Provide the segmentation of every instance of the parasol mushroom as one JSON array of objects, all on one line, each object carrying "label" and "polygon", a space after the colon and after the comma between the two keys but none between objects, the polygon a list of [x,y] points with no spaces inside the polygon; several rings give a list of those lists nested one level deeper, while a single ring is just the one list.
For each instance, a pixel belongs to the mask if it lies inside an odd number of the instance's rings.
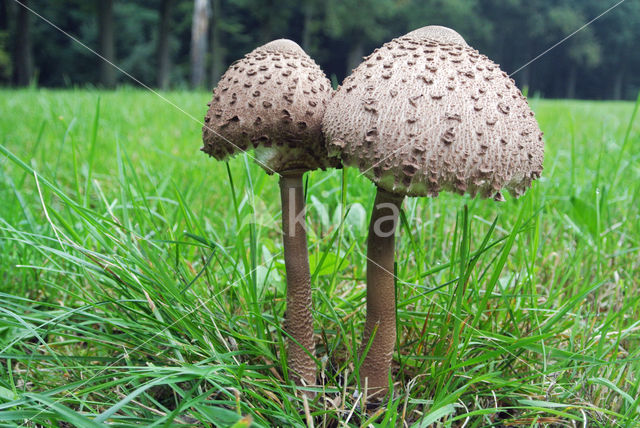
[{"label": "parasol mushroom", "polygon": [[328,159],[321,132],[321,121],[331,93],[331,83],[314,61],[294,41],[279,39],[257,48],[230,66],[214,90],[203,128],[203,151],[220,161],[253,148],[256,160],[268,173],[280,175],[284,253],[287,284],[285,327],[289,337],[287,361],[297,383],[309,385],[315,384],[314,348],[310,277],[304,212],[305,206],[302,177],[306,171],[340,165],[338,161]]},{"label": "parasol mushroom", "polygon": [[542,134],[525,98],[507,75],[495,63],[468,46],[459,34],[445,27],[431,26],[422,28],[390,41],[367,57],[344,82],[329,103],[323,122],[329,155],[339,157],[344,166],[355,166],[377,186],[377,192],[369,226],[367,276],[367,312],[361,354],[375,333],[360,370],[361,386],[368,385],[369,398],[381,398],[388,390],[388,379],[395,343],[394,234],[402,201],[405,196],[437,196],[442,190],[503,200],[501,189],[506,188],[516,197],[522,194],[542,172],[543,150]]}]

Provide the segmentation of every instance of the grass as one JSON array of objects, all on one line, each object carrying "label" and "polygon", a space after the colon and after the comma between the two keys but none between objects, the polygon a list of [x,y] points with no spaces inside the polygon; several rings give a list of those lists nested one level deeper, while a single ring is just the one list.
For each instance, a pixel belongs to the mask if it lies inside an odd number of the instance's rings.
[{"label": "grass", "polygon": [[[443,194],[438,198],[405,200],[397,251],[398,345],[394,360],[395,395],[377,412],[364,413],[357,390],[357,352],[364,321],[365,237],[374,188],[354,170],[309,173],[307,186],[309,231],[318,363],[322,385],[315,399],[305,403],[289,379],[284,357],[284,267],[279,229],[278,182],[244,156],[222,164],[199,154],[200,124],[146,91],[32,91],[0,91],[0,421],[7,426],[199,425],[208,426],[369,426],[634,426],[640,418],[640,151],[640,124],[631,120],[634,104],[532,100],[546,140],[545,174],[523,198],[501,203]],[[195,118],[203,117],[209,94],[178,92],[163,94]]]}]

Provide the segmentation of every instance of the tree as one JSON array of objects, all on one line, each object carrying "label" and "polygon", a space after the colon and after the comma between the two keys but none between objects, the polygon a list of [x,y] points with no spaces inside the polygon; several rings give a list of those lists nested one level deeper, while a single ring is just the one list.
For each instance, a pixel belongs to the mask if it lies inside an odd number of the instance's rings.
[{"label": "tree", "polygon": [[[453,28],[462,35],[469,44],[475,46],[479,43],[484,44],[494,31],[494,26],[490,19],[482,14],[478,0],[411,0],[402,8],[401,13],[406,16],[407,27],[411,30],[428,25],[439,25]],[[502,8],[509,5],[501,4]]]},{"label": "tree", "polygon": [[478,0],[478,9],[484,22],[489,22],[491,29],[488,34],[484,34],[485,39],[478,48],[493,60],[500,64],[502,69],[509,73],[514,73],[514,78],[522,88],[536,86],[541,78],[539,70],[545,67],[544,61],[536,61],[529,63],[538,54],[548,47],[550,42],[546,40],[548,29],[548,24],[546,18],[546,11],[549,7],[549,2],[545,0]]},{"label": "tree", "polygon": [[17,12],[16,32],[15,41],[14,60],[15,68],[14,81],[17,86],[25,86],[29,85],[33,72],[32,53],[30,27],[30,13],[28,9],[28,0],[20,0]]},{"label": "tree", "polygon": [[169,42],[170,20],[173,3],[173,0],[161,0],[159,14],[159,18],[157,54],[158,67],[157,72],[157,85],[162,89],[167,89],[169,85],[171,60],[170,55]]},{"label": "tree", "polygon": [[0,0],[0,84],[8,83],[10,81],[12,72],[12,64],[10,55],[7,50],[7,40],[9,35],[8,16],[9,11],[7,6],[7,0]]},{"label": "tree", "polygon": [[100,54],[105,58],[100,60],[100,82],[104,87],[109,88],[115,87],[116,79],[116,70],[113,65],[116,61],[115,54],[114,24],[113,13],[113,0],[98,0],[99,43],[100,49]]},{"label": "tree", "polygon": [[388,22],[391,21],[398,9],[398,3],[392,0],[327,0],[325,4],[325,23],[327,33],[332,37],[342,39],[347,47],[346,64],[346,73],[350,74],[352,69],[360,63],[365,52],[366,45],[370,44],[377,45],[390,36]]},{"label": "tree", "polygon": [[311,47],[311,38],[313,17],[315,10],[316,6],[317,6],[315,1],[307,0],[302,7],[303,21],[303,28],[301,41],[301,45],[304,50],[308,52]]},{"label": "tree", "polygon": [[[600,63],[601,57],[600,46],[594,35],[591,27],[586,27],[574,35],[566,41],[562,48],[566,53],[566,60],[568,67],[568,72],[566,78],[566,91],[564,95],[568,98],[575,98],[577,81],[579,70],[582,74],[586,70],[592,69]],[[564,4],[550,8],[547,14],[547,20],[551,29],[554,30],[551,34],[555,34],[560,40],[578,29],[588,21],[585,15],[579,8],[582,4]]]},{"label": "tree", "polygon": [[210,12],[208,0],[194,0],[194,4],[191,39],[191,87],[197,88],[205,86],[205,75],[208,31]]},{"label": "tree", "polygon": [[222,16],[221,0],[212,0],[211,40],[211,78],[214,85],[220,78],[223,72],[224,66],[224,60],[225,50],[221,41],[221,25],[223,21]]},{"label": "tree", "polygon": [[0,0],[0,31],[7,31],[8,29],[8,12],[7,1],[9,0]]},{"label": "tree", "polygon": [[45,86],[61,86],[94,83],[113,88],[119,76],[111,65],[101,61],[98,65],[93,54],[34,16],[21,5],[28,4],[65,31],[92,46],[106,58],[124,69],[146,84],[167,88],[169,84],[203,86],[210,81],[217,82],[227,66],[227,60],[237,59],[260,44],[282,37],[296,41],[320,64],[327,74],[340,80],[361,62],[363,56],[390,39],[426,25],[445,25],[457,30],[470,45],[489,57],[515,78],[519,86],[545,97],[634,98],[640,85],[640,51],[636,46],[640,36],[640,1],[625,1],[556,47],[552,46],[615,4],[603,4],[602,0],[406,0],[181,0],[150,0],[128,1],[102,0],[58,0],[54,1],[0,0],[0,84],[26,85],[37,76],[38,84]]},{"label": "tree", "polygon": [[254,33],[254,41],[256,45],[259,45],[267,43],[275,38],[283,37],[290,29],[290,24],[289,20],[294,12],[303,2],[299,2],[292,0],[233,0],[232,3],[237,7],[241,8],[242,12],[246,15],[250,23],[247,27]]},{"label": "tree", "polygon": [[[640,2],[625,2],[605,16],[593,27],[597,38],[602,41],[602,45],[607,47],[605,60],[601,65],[600,74],[609,77],[605,82],[609,84],[608,88],[602,88],[601,93],[605,93],[614,99],[622,99],[637,96],[636,92],[631,89],[635,80],[636,87],[639,86],[636,70],[640,67],[640,57],[638,53],[637,44],[640,39]],[[594,7],[590,11],[590,16],[600,12]]]}]

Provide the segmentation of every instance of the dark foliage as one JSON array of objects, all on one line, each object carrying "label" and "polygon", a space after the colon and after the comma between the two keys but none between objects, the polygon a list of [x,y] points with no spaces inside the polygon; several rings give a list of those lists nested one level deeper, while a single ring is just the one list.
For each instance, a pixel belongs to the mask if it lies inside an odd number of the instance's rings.
[{"label": "dark foliage", "polygon": [[[421,26],[434,24],[450,26],[463,35],[469,43],[497,62],[516,79],[519,85],[545,97],[608,98],[633,98],[640,88],[640,76],[633,72],[640,66],[640,51],[634,46],[640,38],[640,2],[625,1],[528,66],[521,68],[531,60],[614,5],[618,1],[582,0],[311,0],[300,2],[289,0],[209,0],[210,24],[207,30],[206,87],[213,86],[219,75],[230,63],[258,45],[275,38],[285,37],[297,41],[338,82],[371,50],[388,40]],[[163,27],[169,30],[164,43],[160,43],[161,11],[168,0],[114,1],[115,58],[118,65],[145,84],[158,86],[160,69],[167,75],[162,80],[174,88],[188,87],[191,68],[190,50],[194,0],[172,0],[166,14],[169,24]],[[29,17],[29,49],[19,45],[25,34],[18,25],[21,6],[15,0],[0,0],[0,84],[24,84],[24,64],[29,64],[30,81],[43,86],[66,86],[100,84],[100,59],[35,15]],[[30,1],[31,8],[96,51],[100,51],[99,14],[98,0]],[[118,71],[118,84],[136,84]],[[163,67],[158,66],[163,49],[167,50]],[[28,51],[32,53],[28,61],[22,61],[21,55]]]}]

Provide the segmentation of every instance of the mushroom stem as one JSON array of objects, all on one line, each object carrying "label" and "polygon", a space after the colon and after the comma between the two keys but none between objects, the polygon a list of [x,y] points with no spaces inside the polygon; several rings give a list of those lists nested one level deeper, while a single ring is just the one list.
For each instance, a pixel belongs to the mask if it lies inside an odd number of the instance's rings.
[{"label": "mushroom stem", "polygon": [[282,211],[284,253],[287,285],[285,328],[290,337],[288,341],[288,351],[287,362],[295,380],[298,385],[314,385],[316,381],[316,368],[314,360],[311,356],[314,352],[313,325],[311,310],[312,301],[309,263],[305,222],[305,204],[302,178],[304,171],[293,171],[281,174],[280,184]]},{"label": "mushroom stem", "polygon": [[368,392],[368,401],[372,398],[381,399],[387,393],[389,383],[388,379],[396,338],[396,318],[394,268],[395,232],[403,196],[388,192],[378,187],[370,222],[367,253],[367,310],[363,341],[361,345],[360,354],[364,353],[372,335],[375,332],[371,345],[360,368],[360,380],[362,388],[367,382]]}]

